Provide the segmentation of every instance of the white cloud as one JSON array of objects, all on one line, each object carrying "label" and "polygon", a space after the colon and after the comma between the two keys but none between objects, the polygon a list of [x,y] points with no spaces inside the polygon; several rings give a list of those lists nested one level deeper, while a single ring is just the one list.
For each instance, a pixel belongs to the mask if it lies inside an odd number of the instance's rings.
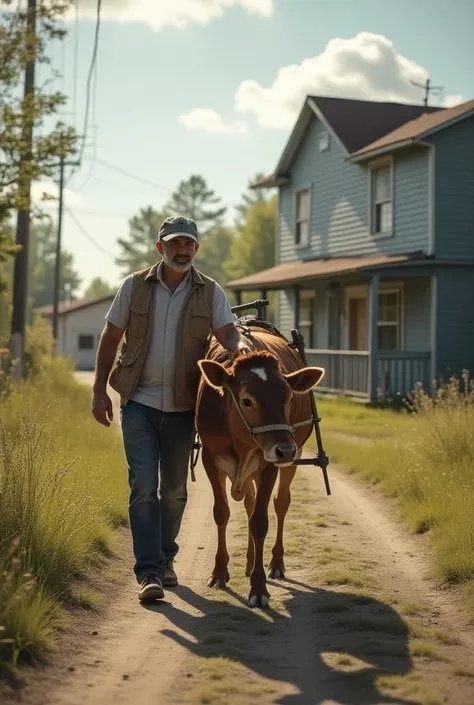
[{"label": "white cloud", "polygon": [[462,96],[458,94],[454,95],[448,95],[444,98],[443,103],[443,107],[450,108],[450,107],[454,107],[462,103],[464,100]]},{"label": "white cloud", "polygon": [[[255,80],[244,80],[235,93],[234,106],[239,113],[252,113],[263,127],[286,130],[292,127],[307,94],[317,94],[325,96],[400,102],[422,103],[423,90],[412,85],[411,80],[424,84],[429,75],[426,69],[398,52],[391,41],[385,36],[368,32],[362,32],[351,38],[333,38],[327,44],[323,52],[300,63],[282,67],[271,85],[265,87]],[[430,104],[434,104],[436,98],[431,95]],[[449,97],[459,102],[461,96]]]},{"label": "white cloud", "polygon": [[[32,183],[31,188],[31,197],[34,204],[44,210],[50,210],[57,211],[59,199],[59,188],[53,181],[41,180]],[[64,188],[63,193],[63,200],[64,206],[72,209],[82,207],[84,202],[82,197],[68,188]],[[45,199],[45,193],[48,198]]]},{"label": "white cloud", "polygon": [[[101,16],[106,20],[114,20],[122,22],[137,22],[146,24],[157,32],[167,26],[182,29],[186,28],[189,24],[197,24],[203,26],[222,16],[226,9],[233,6],[239,6],[249,13],[269,18],[274,12],[274,0],[103,0]],[[96,18],[97,0],[81,0],[79,7],[81,17],[86,18]],[[74,18],[74,10],[71,10],[69,16]]]},{"label": "white cloud", "polygon": [[247,132],[247,124],[241,121],[237,121],[226,124],[218,113],[212,109],[196,108],[186,114],[179,115],[179,120],[188,130],[202,131],[214,134],[232,134]]}]

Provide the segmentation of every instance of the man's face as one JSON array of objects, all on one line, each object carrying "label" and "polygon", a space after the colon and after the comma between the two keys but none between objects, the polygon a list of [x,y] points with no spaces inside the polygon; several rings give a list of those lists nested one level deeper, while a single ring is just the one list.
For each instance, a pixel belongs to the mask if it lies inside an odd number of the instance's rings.
[{"label": "man's face", "polygon": [[164,262],[167,266],[176,271],[183,272],[187,271],[193,263],[196,253],[199,248],[199,244],[194,239],[183,236],[179,236],[167,242],[157,242],[156,247],[163,257]]}]

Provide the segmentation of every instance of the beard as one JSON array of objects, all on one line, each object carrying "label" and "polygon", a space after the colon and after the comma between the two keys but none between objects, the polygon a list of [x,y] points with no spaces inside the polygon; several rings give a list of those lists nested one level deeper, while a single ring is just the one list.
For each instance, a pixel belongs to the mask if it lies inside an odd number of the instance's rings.
[{"label": "beard", "polygon": [[193,263],[195,257],[191,257],[182,255],[177,255],[173,258],[168,255],[164,249],[162,255],[165,264],[171,269],[178,272],[185,272],[189,270]]}]

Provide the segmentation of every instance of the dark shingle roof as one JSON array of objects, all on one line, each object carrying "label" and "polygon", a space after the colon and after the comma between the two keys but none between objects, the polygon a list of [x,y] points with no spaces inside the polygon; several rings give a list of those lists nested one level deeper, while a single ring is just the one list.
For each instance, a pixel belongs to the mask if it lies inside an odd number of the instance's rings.
[{"label": "dark shingle roof", "polygon": [[409,121],[419,118],[424,113],[430,114],[440,112],[443,108],[390,102],[384,102],[311,96],[326,120],[337,135],[350,154],[354,152],[395,130]]},{"label": "dark shingle roof", "polygon": [[398,143],[419,138],[435,129],[444,125],[474,110],[474,100],[470,100],[460,105],[450,108],[443,109],[434,113],[428,113],[426,108],[421,116],[407,122],[391,132],[383,135],[378,139],[368,144],[364,145],[351,155],[354,156],[394,145]]}]

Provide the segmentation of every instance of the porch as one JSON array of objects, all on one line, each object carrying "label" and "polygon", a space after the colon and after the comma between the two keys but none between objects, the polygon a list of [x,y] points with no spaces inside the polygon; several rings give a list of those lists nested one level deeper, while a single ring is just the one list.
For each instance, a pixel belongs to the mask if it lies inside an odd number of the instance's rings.
[{"label": "porch", "polygon": [[[272,318],[281,331],[291,340],[291,328],[298,328],[305,340],[308,363],[325,368],[325,375],[317,391],[333,395],[344,395],[373,403],[390,398],[406,396],[419,382],[429,391],[433,376],[435,357],[432,344],[436,313],[436,275],[425,261],[417,266],[410,266],[407,262],[385,263],[377,267],[374,258],[365,258],[369,262],[357,260],[358,267],[341,267],[342,271],[335,271],[335,260],[328,260],[331,270],[326,273],[322,262],[300,262],[300,277],[296,276],[295,263],[286,266],[292,269],[291,281],[280,280],[268,281],[268,277],[261,277],[260,287],[255,286],[258,274],[228,284],[235,291],[237,304],[250,293],[277,301],[277,311],[273,313]],[[274,269],[284,270],[284,264]],[[314,271],[318,265],[321,271]]]},{"label": "porch", "polygon": [[[308,364],[322,367],[326,370],[322,383],[318,386],[318,391],[333,394],[339,394],[364,400],[369,399],[370,393],[369,385],[371,370],[371,357],[368,351],[333,350],[311,349],[306,348],[306,353]],[[430,352],[380,351],[377,357],[377,362],[375,370],[376,380],[376,399],[383,399],[392,398],[398,395],[404,395],[412,390],[418,382],[422,382],[426,390],[430,384],[430,370],[431,356]]]}]

